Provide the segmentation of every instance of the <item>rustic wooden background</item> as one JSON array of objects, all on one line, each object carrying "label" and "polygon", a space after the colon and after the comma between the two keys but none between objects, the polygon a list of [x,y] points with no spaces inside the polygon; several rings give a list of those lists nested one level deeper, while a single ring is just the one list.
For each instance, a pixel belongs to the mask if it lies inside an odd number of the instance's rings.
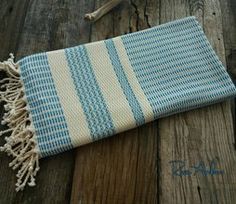
[{"label": "rustic wooden background", "polygon": [[[37,177],[37,186],[33,188],[26,188],[24,192],[16,193],[14,189],[15,173],[8,166],[10,159],[4,154],[0,153],[0,204],[17,203],[68,203],[89,204],[95,203],[122,204],[159,203],[164,204],[181,203],[236,203],[236,149],[234,129],[234,101],[228,101],[222,103],[161,119],[141,127],[95,143],[55,156],[41,160],[41,169]],[[232,76],[236,76],[236,0],[136,0],[124,2],[111,12],[94,24],[84,21],[83,15],[99,7],[110,0],[0,0],[0,60],[6,59],[9,52],[13,52],[17,58],[37,52],[46,51],[73,46],[91,41],[95,41],[143,29],[194,14],[201,23],[212,45]],[[213,159],[217,160],[217,168],[223,169],[225,173],[221,175],[204,176],[197,174],[191,176],[179,177],[172,175],[169,160],[185,160],[189,166],[203,160],[207,164]],[[0,143],[4,142],[2,137]]]}]

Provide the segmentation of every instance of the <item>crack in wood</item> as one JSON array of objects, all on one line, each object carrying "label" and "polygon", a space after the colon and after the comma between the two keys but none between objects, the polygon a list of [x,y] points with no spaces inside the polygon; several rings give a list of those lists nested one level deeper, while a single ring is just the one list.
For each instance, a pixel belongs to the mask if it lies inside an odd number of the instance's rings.
[{"label": "crack in wood", "polygon": [[149,13],[148,15],[147,10],[148,0],[146,0],[145,3],[144,12],[144,16],[148,27],[149,27],[150,29],[151,25],[149,22]]},{"label": "crack in wood", "polygon": [[202,202],[201,189],[199,185],[198,184],[197,189],[200,201],[201,204]]},{"label": "crack in wood", "polygon": [[[138,31],[139,31],[139,15],[138,6],[134,3],[135,2],[131,0],[130,2],[133,7],[135,11],[134,10],[136,17],[136,23],[135,26],[136,24],[135,30]],[[133,32],[132,29],[131,32]]]}]

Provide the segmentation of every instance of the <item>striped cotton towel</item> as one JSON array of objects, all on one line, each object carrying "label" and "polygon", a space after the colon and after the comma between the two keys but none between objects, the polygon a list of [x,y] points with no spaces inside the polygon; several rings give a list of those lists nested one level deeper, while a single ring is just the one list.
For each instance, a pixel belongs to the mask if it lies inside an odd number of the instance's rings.
[{"label": "striped cotton towel", "polygon": [[40,53],[26,57],[14,64],[13,57],[0,64],[1,70],[5,71],[7,77],[1,80],[1,100],[6,102],[4,106],[5,112],[2,123],[10,127],[1,134],[10,132],[10,136],[5,138],[6,144],[0,149],[15,157],[9,165],[14,169],[18,169],[17,177],[16,190],[22,190],[28,181],[29,186],[35,185],[35,176],[39,168],[38,159],[62,152],[78,146],[92,142],[138,126],[161,117],[215,103],[236,95],[236,89],[225,69],[214,52],[195,17],[188,17],[142,31],[106,40],[55,51]]}]

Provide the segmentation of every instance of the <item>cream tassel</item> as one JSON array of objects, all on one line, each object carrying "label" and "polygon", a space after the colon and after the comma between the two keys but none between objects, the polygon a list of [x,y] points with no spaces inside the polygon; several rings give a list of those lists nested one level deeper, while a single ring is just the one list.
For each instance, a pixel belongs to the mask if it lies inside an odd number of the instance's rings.
[{"label": "cream tassel", "polygon": [[16,187],[16,191],[23,190],[28,181],[28,186],[35,186],[35,177],[39,169],[39,155],[35,138],[35,132],[32,123],[30,113],[28,108],[24,90],[23,84],[20,78],[19,65],[14,63],[14,58],[13,54],[10,54],[10,58],[6,61],[0,63],[0,71],[4,71],[7,77],[1,80],[0,81],[0,102],[3,101],[6,103],[4,106],[5,111],[2,122],[2,125],[7,125],[8,129],[0,132],[0,136],[6,134],[10,132],[10,136],[5,138],[6,142],[4,146],[0,147],[0,151],[3,151],[10,155],[14,158],[9,165],[13,170],[18,169]]}]

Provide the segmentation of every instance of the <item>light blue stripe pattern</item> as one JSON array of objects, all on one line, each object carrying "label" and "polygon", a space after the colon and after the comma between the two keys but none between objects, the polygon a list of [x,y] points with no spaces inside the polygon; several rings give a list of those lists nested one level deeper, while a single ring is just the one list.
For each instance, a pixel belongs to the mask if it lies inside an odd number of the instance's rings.
[{"label": "light blue stripe pattern", "polygon": [[235,95],[235,87],[222,64],[211,47],[202,29],[194,17],[189,17],[143,31],[126,35],[121,37],[129,58],[131,64],[139,82],[152,107],[156,119],[157,118],[188,110],[224,100]]},{"label": "light blue stripe pattern", "polygon": [[19,61],[21,72],[21,79],[23,80],[25,88],[25,92],[30,109],[37,137],[38,144],[40,151],[42,157],[59,153],[59,152],[63,152],[72,148],[72,144],[70,139],[66,121],[63,112],[58,96],[56,91],[54,82],[51,73],[46,53],[39,54],[33,55],[26,57]]},{"label": "light blue stripe pattern", "polygon": [[[76,90],[88,123],[88,125],[92,139],[95,140],[115,134],[115,128],[112,119],[105,102],[101,91],[95,76],[92,66],[85,47],[81,45],[73,48],[65,49],[66,56],[72,77]],[[79,122],[79,116],[78,118],[78,124]]]},{"label": "light blue stripe pattern", "polygon": [[130,106],[136,122],[137,127],[138,126],[144,124],[145,122],[144,114],[143,113],[140,105],[135,95],[134,94],[130,85],[124,71],[115,47],[114,43],[112,39],[108,39],[110,40],[105,40],[106,47],[112,64],[117,77],[120,84],[122,88],[128,102]]}]

